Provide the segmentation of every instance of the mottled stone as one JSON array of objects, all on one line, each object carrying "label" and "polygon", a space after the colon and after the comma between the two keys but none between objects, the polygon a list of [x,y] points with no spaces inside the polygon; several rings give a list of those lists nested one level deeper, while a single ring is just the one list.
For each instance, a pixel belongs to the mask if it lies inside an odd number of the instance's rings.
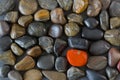
[{"label": "mottled stone", "polygon": [[36,0],[20,0],[19,5],[19,11],[24,15],[29,15],[34,13],[37,9],[38,5]]},{"label": "mottled stone", "polygon": [[63,10],[61,8],[57,8],[53,10],[52,10],[50,14],[51,14],[51,20],[53,23],[60,24],[65,24],[66,23],[66,19],[64,15]]},{"label": "mottled stone", "polygon": [[111,0],[100,0],[102,4],[102,9],[104,9],[104,10],[108,8],[111,2]]},{"label": "mottled stone", "polygon": [[11,49],[14,54],[18,56],[21,56],[24,52],[16,43],[12,43],[11,45]]},{"label": "mottled stone", "polygon": [[41,80],[42,78],[42,73],[37,69],[30,69],[32,70],[27,70],[29,71],[25,72],[24,76],[24,80]]},{"label": "mottled stone", "polygon": [[80,32],[80,28],[76,23],[72,22],[69,23],[68,22],[65,26],[65,29],[64,30],[66,35],[69,36],[75,36]]},{"label": "mottled stone", "polygon": [[118,29],[113,29],[111,30],[107,30],[104,35],[105,40],[106,40],[111,43],[111,44],[116,46],[120,46],[120,30]]},{"label": "mottled stone", "polygon": [[4,65],[0,67],[0,77],[7,77],[7,75],[10,70],[10,66],[6,65]]},{"label": "mottled stone", "polygon": [[48,53],[51,53],[53,50],[53,39],[52,38],[47,36],[42,36],[44,37],[40,37],[39,40],[39,44],[41,47],[42,48]]},{"label": "mottled stone", "polygon": [[17,63],[16,64],[14,67],[15,69],[19,71],[23,71],[28,70],[34,68],[35,64],[35,62],[33,58],[29,56],[25,56],[24,58]]},{"label": "mottled stone", "polygon": [[26,34],[25,28],[24,28],[17,24],[13,24],[12,27],[10,34],[11,38],[14,39],[18,38],[24,35],[25,35],[25,32]]},{"label": "mottled stone", "polygon": [[41,9],[35,13],[34,18],[36,21],[45,21],[49,20],[50,16],[50,14],[48,10],[44,9]]},{"label": "mottled stone", "polygon": [[39,5],[43,8],[45,9],[52,10],[56,8],[57,6],[57,0],[38,0]]},{"label": "mottled stone", "polygon": [[110,19],[110,28],[112,29],[116,28],[120,28],[120,17],[113,17],[111,18]]}]

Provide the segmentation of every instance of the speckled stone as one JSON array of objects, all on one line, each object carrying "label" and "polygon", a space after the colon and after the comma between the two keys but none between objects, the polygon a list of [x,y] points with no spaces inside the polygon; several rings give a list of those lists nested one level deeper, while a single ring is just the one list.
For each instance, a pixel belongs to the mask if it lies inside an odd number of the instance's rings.
[{"label": "speckled stone", "polygon": [[111,2],[111,0],[100,0],[102,4],[102,9],[105,9],[103,10],[108,9],[109,6]]},{"label": "speckled stone", "polygon": [[7,75],[10,70],[10,66],[6,65],[4,65],[0,67],[0,77],[7,77]]},{"label": "speckled stone", "polygon": [[110,18],[110,27],[111,29],[120,28],[120,17],[114,17]]}]

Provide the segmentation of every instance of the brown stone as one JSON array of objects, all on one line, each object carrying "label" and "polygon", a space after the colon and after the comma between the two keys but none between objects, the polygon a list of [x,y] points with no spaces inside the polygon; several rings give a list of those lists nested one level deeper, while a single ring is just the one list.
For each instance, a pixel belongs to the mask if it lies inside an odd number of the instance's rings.
[{"label": "brown stone", "polygon": [[111,18],[110,19],[110,27],[111,29],[118,28],[120,27],[120,17],[113,17]]},{"label": "brown stone", "polygon": [[107,9],[109,6],[111,2],[111,0],[100,0],[102,4],[102,9]]}]

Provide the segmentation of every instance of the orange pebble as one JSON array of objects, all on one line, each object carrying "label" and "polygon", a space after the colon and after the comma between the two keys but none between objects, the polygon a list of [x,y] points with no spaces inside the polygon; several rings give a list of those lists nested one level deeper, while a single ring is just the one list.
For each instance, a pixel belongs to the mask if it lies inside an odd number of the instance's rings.
[{"label": "orange pebble", "polygon": [[87,52],[80,50],[75,49],[71,49],[67,51],[67,57],[68,61],[72,66],[76,66],[80,67],[86,65],[88,58]]}]

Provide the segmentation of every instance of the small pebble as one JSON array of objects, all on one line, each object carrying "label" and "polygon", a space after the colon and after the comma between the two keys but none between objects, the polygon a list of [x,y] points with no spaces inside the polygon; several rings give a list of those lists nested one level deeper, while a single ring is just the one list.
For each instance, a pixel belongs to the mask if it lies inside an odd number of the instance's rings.
[{"label": "small pebble", "polygon": [[6,65],[2,65],[4,66],[0,67],[0,77],[7,77],[7,75],[10,70],[10,66]]},{"label": "small pebble", "polygon": [[108,9],[109,6],[111,2],[111,0],[100,0],[102,4],[102,8],[103,10]]},{"label": "small pebble", "polygon": [[120,28],[120,17],[114,17],[110,18],[110,27],[111,29]]}]

